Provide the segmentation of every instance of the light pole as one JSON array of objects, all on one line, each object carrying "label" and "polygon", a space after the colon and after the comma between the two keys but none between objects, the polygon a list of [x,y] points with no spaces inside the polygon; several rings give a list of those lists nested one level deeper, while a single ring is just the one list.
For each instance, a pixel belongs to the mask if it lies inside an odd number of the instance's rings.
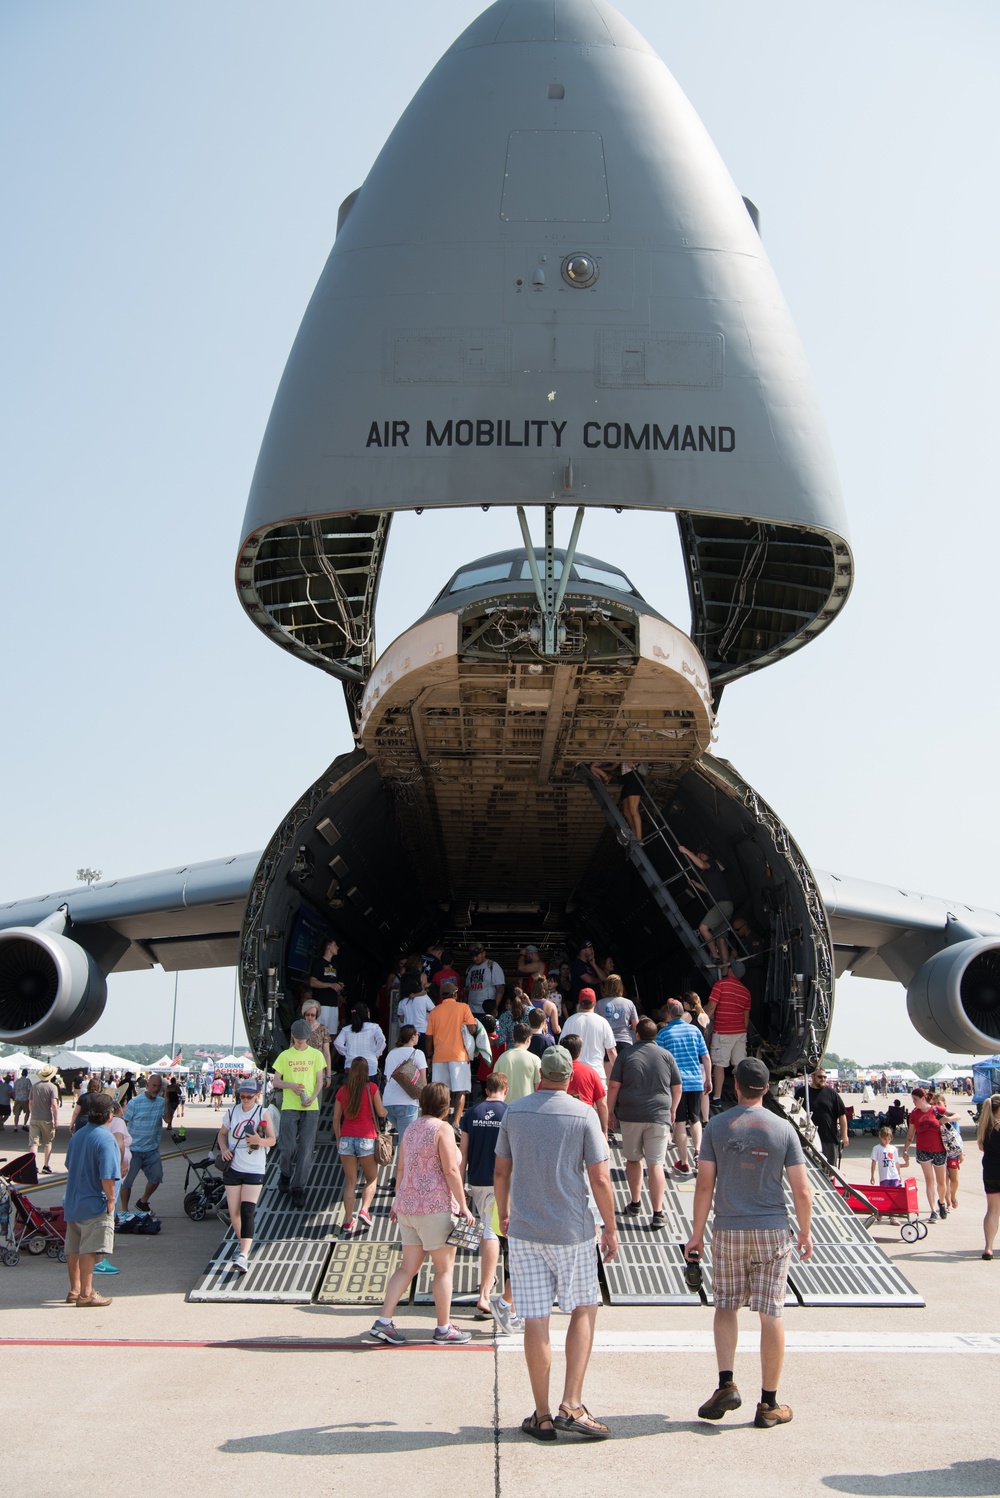
[{"label": "light pole", "polygon": [[170,1049],[169,1053],[171,1062],[173,1061],[175,1052],[174,1051],[176,1028],[176,1022],[178,991],[179,971],[175,971],[175,978],[173,1002],[173,1010]]}]

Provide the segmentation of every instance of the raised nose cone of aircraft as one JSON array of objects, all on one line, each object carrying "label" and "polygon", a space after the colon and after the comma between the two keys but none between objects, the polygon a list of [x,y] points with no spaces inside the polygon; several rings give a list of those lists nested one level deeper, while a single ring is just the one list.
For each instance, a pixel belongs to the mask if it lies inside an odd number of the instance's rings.
[{"label": "raised nose cone of aircraft", "polygon": [[677,513],[693,603],[692,633],[716,685],[784,654],[826,625],[848,593],[851,566],[836,474],[818,404],[794,327],[747,207],[688,101],[660,59],[625,19],[601,0],[498,0],[451,46],[407,108],[360,189],[342,208],[340,232],[291,352],[262,446],[244,527],[237,579],[244,606],[273,639],[358,688],[370,671],[372,610],[391,512],[415,507],[560,503],[658,509]]}]

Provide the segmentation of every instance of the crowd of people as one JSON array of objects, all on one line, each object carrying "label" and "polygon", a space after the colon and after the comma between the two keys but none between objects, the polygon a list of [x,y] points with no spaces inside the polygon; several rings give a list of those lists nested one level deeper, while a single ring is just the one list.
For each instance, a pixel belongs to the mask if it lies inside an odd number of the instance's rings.
[{"label": "crowd of people", "polygon": [[[735,1377],[738,1309],[747,1305],[761,1316],[761,1392],[753,1422],[763,1429],[787,1423],[792,1412],[776,1398],[784,1354],[781,1319],[788,1265],[812,1254],[810,1197],[800,1130],[763,1101],[771,1082],[764,1064],[746,1053],[750,993],[731,969],[717,980],[704,1003],[693,991],[667,1001],[656,1018],[638,1013],[609,957],[597,962],[592,942],[582,942],[574,959],[547,962],[533,945],[522,948],[513,983],[484,947],[476,944],[464,976],[440,944],[403,962],[386,1035],[362,1003],[345,1006],[331,939],[300,997],[300,1012],[267,1077],[234,1078],[219,1094],[218,1150],[236,1250],[232,1272],[247,1274],[267,1157],[278,1149],[278,1189],[304,1207],[325,1095],[331,1088],[332,1134],[343,1169],[343,1235],[369,1232],[379,1165],[395,1160],[392,1209],[403,1252],[369,1336],[390,1347],[407,1342],[393,1316],[424,1261],[431,1260],[437,1345],[459,1345],[472,1338],[450,1316],[455,1260],[460,1245],[479,1249],[479,1289],[474,1314],[504,1335],[522,1331],[534,1406],[521,1428],[532,1439],[551,1442],[560,1433],[601,1440],[611,1432],[582,1402],[600,1294],[595,1247],[608,1263],[618,1253],[618,1229],[609,1171],[609,1130],[620,1130],[628,1188],[623,1217],[642,1215],[644,1179],[649,1191],[648,1231],[664,1231],[667,1174],[695,1180],[692,1229],[684,1251],[689,1285],[698,1286],[708,1216],[713,1216],[713,1284],[718,1383],[698,1414],[714,1421],[742,1405]],[[153,1073],[123,1086],[92,1078],[74,1103],[67,1163],[66,1220],[70,1302],[81,1308],[111,1304],[95,1287],[95,1275],[113,1272],[114,1225],[128,1215],[140,1176],[144,1183],[132,1211],[145,1214],[163,1178],[162,1134],[185,1100],[178,1079]],[[908,1108],[897,1098],[877,1114],[878,1141],[871,1152],[871,1184],[898,1185],[914,1144],[932,1218],[940,1222],[956,1209],[964,1149],[957,1113],[931,1087],[914,1087]],[[42,1067],[26,1090],[11,1078],[9,1107],[48,1172],[60,1098],[52,1067]],[[846,1105],[820,1066],[799,1091],[825,1157],[834,1164],[847,1137]],[[997,1095],[981,1111],[978,1133],[987,1197],[983,1259],[991,1259],[1000,1219],[1000,1100]],[[569,1317],[563,1397],[553,1413],[549,1396],[550,1316],[555,1302]],[[722,1107],[725,1077],[733,1079],[736,1106]],[[788,1216],[782,1180],[791,1192],[797,1225]]]}]

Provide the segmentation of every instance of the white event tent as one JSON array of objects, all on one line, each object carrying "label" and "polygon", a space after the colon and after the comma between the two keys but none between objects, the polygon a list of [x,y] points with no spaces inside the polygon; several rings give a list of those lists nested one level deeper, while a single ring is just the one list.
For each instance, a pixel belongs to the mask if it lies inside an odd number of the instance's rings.
[{"label": "white event tent", "polygon": [[25,1068],[32,1072],[37,1072],[46,1062],[30,1056],[24,1053],[16,1053],[0,1058],[0,1072],[19,1072]]}]

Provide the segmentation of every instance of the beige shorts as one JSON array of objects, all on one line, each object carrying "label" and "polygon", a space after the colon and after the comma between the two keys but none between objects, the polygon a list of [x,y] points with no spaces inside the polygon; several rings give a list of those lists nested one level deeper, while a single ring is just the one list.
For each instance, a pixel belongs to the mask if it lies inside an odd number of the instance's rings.
[{"label": "beige shorts", "polygon": [[495,1186],[475,1186],[469,1185],[467,1189],[467,1195],[471,1197],[482,1224],[484,1240],[497,1240],[497,1234],[493,1227],[493,1211],[495,1203]]},{"label": "beige shorts", "polygon": [[438,1212],[427,1214],[397,1214],[397,1220],[402,1246],[421,1246],[426,1252],[444,1247],[453,1227],[453,1219],[450,1212]]},{"label": "beige shorts", "polygon": [[670,1135],[669,1125],[663,1123],[643,1122],[633,1122],[619,1120],[622,1137],[623,1152],[627,1161],[638,1161],[644,1158],[648,1166],[664,1164]]},{"label": "beige shorts", "polygon": [[55,1127],[51,1121],[29,1121],[29,1144],[35,1148],[48,1148],[53,1142],[55,1134]]},{"label": "beige shorts", "polygon": [[747,1056],[745,1031],[728,1034],[714,1034],[711,1041],[710,1052],[712,1064],[719,1067],[735,1066]]},{"label": "beige shorts", "polygon": [[106,1212],[95,1217],[77,1222],[66,1222],[66,1254],[108,1254],[114,1251],[114,1215]]}]

